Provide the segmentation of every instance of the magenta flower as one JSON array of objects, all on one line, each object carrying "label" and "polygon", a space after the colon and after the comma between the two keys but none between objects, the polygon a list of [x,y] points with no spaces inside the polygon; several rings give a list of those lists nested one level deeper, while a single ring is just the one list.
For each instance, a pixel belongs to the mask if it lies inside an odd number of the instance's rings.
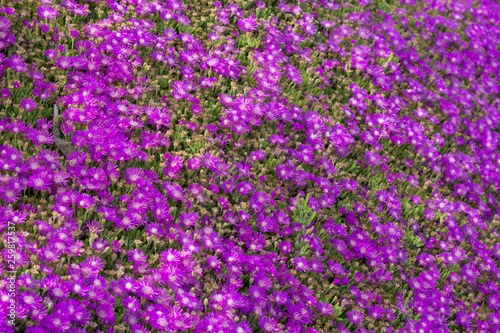
[{"label": "magenta flower", "polygon": [[292,248],[290,242],[282,241],[281,243],[280,241],[279,247],[284,254],[286,254],[290,252]]},{"label": "magenta flower", "polygon": [[176,201],[180,201],[184,202],[186,201],[186,197],[185,190],[179,185],[175,183],[167,182],[163,182],[162,186],[166,191],[168,196]]},{"label": "magenta flower", "polygon": [[59,56],[55,62],[55,64],[56,66],[62,69],[68,69],[73,66],[74,61],[73,58],[65,56]]},{"label": "magenta flower", "polygon": [[292,260],[294,265],[297,269],[297,270],[301,272],[310,270],[310,263],[306,258],[298,257],[297,257]]},{"label": "magenta flower", "polygon": [[145,228],[145,232],[149,235],[154,235],[158,238],[160,238],[164,236],[165,235],[165,231],[164,230],[158,223],[152,222],[148,224],[147,224]]},{"label": "magenta flower", "polygon": [[51,182],[46,172],[36,172],[38,173],[33,173],[28,180],[28,184],[27,185],[32,188],[39,191],[46,191],[50,188]]},{"label": "magenta flower", "polygon": [[362,312],[356,310],[352,310],[347,312],[347,316],[352,323],[354,324],[361,325],[363,321],[364,317],[363,313],[360,313]]},{"label": "magenta flower", "polygon": [[333,307],[329,303],[323,302],[319,302],[317,306],[318,311],[324,316],[327,316],[333,313]]},{"label": "magenta flower", "polygon": [[67,313],[56,311],[54,311],[51,315],[47,316],[43,321],[44,326],[50,331],[54,331],[63,332],[67,330],[71,327],[71,324],[70,319]]},{"label": "magenta flower", "polygon": [[167,58],[164,52],[153,52],[151,55],[151,56],[154,60],[162,62],[166,62],[167,60]]},{"label": "magenta flower", "polygon": [[258,25],[257,21],[254,15],[250,15],[252,16],[243,19],[239,19],[237,24],[240,30],[241,30],[244,32],[255,31],[253,30],[257,29]]},{"label": "magenta flower", "polygon": [[110,325],[114,323],[116,319],[115,320],[115,315],[113,306],[107,303],[100,303],[97,308],[96,311],[97,317],[101,319],[104,325]]},{"label": "magenta flower", "polygon": [[270,317],[261,317],[259,320],[258,324],[261,329],[266,332],[271,332],[279,330],[278,323],[274,318]]},{"label": "magenta flower", "polygon": [[86,209],[90,208],[95,202],[95,200],[90,196],[86,194],[78,194],[78,196],[75,201],[76,205],[81,208]]},{"label": "magenta flower", "polygon": [[5,88],[0,90],[0,96],[4,99],[8,99],[12,94],[12,93],[9,89]]},{"label": "magenta flower", "polygon": [[15,71],[18,72],[26,72],[28,69],[23,57],[19,55],[15,54],[13,54],[8,58],[7,65]]},{"label": "magenta flower", "polygon": [[194,212],[188,212],[186,213],[181,213],[179,217],[180,222],[187,226],[196,226],[197,223],[200,218],[200,216],[198,213]]},{"label": "magenta flower", "polygon": [[21,189],[16,189],[12,186],[10,185],[13,183],[5,185],[0,192],[0,198],[4,200],[5,202],[9,203],[13,203],[17,202],[22,191]]},{"label": "magenta flower", "polygon": [[37,12],[41,19],[51,20],[57,17],[58,13],[58,11],[50,6],[44,5],[45,6],[40,6],[37,11]]},{"label": "magenta flower", "polygon": [[456,318],[455,322],[459,325],[466,327],[470,327],[471,324],[474,319],[475,315],[473,312],[460,311],[456,313]]},{"label": "magenta flower", "polygon": [[138,249],[132,249],[128,254],[128,258],[130,261],[137,262],[146,262],[148,257],[147,258],[147,254],[142,251]]},{"label": "magenta flower", "polygon": [[129,169],[125,170],[124,175],[127,180],[127,184],[128,182],[129,184],[137,182],[139,180],[144,180],[144,172],[142,169],[138,168],[127,168]]},{"label": "magenta flower", "polygon": [[208,256],[206,260],[208,267],[215,270],[216,271],[218,271],[220,268],[221,261],[215,256]]},{"label": "magenta flower", "polygon": [[495,309],[496,310],[500,310],[500,296],[498,295],[492,295],[487,298],[487,302],[491,308]]},{"label": "magenta flower", "polygon": [[198,170],[200,166],[201,163],[200,162],[197,158],[193,157],[194,158],[190,158],[187,162],[187,168],[191,170]]},{"label": "magenta flower", "polygon": [[298,85],[302,84],[302,79],[300,71],[296,69],[293,65],[288,64],[288,65],[285,66],[286,72],[286,76],[294,83]]},{"label": "magenta flower", "polygon": [[58,261],[61,254],[60,250],[54,246],[52,245],[48,245],[41,248],[40,251],[39,255],[41,260],[44,261],[53,262]]}]

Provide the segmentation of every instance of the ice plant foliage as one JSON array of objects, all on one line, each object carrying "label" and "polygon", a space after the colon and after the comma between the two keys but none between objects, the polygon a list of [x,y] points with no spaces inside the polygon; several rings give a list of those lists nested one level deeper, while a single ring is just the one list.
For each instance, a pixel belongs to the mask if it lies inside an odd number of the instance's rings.
[{"label": "ice plant foliage", "polygon": [[[196,333],[303,332],[500,332],[500,97],[500,6],[493,1],[368,0],[228,1],[161,0],[87,1],[2,1],[0,8],[0,252],[0,332],[191,332]],[[75,149],[63,153],[55,140],[62,140]],[[54,120],[54,104],[61,112]]]}]

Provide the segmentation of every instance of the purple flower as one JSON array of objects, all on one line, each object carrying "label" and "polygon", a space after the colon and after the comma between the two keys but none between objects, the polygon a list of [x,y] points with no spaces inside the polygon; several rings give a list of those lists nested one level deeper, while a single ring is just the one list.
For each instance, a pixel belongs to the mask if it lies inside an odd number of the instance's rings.
[{"label": "purple flower", "polygon": [[5,99],[8,99],[12,94],[12,93],[9,89],[5,88],[0,90],[0,96]]},{"label": "purple flower", "polygon": [[368,315],[373,318],[376,319],[378,319],[382,317],[384,313],[384,311],[382,307],[374,304],[368,310]]},{"label": "purple flower", "polygon": [[61,56],[56,59],[55,64],[58,67],[63,70],[71,68],[73,65],[74,67],[74,59],[70,57],[65,56]]},{"label": "purple flower", "polygon": [[254,31],[258,26],[257,20],[256,20],[254,15],[250,15],[252,16],[243,19],[239,19],[237,23],[238,26],[240,30],[241,30],[244,32]]},{"label": "purple flower", "polygon": [[285,66],[286,72],[286,76],[294,83],[298,85],[301,85],[303,81],[302,80],[301,74],[299,70],[298,70],[292,65],[289,64]]},{"label": "purple flower", "polygon": [[44,19],[51,20],[57,17],[58,13],[59,12],[55,9],[49,6],[45,5],[41,6],[37,9],[37,12],[41,19]]},{"label": "purple flower", "polygon": [[460,311],[456,313],[456,318],[455,322],[459,325],[460,325],[466,328],[469,328],[473,320],[474,320],[475,314],[472,312],[470,312]]},{"label": "purple flower", "polygon": [[392,321],[396,319],[396,317],[395,310],[390,308],[385,310],[385,316],[388,321]]},{"label": "purple flower", "polygon": [[43,325],[46,329],[61,332],[63,332],[67,330],[71,327],[71,324],[70,319],[67,313],[59,311],[54,311],[51,315],[47,316],[43,321]]},{"label": "purple flower", "polygon": [[324,316],[328,316],[333,313],[333,307],[329,303],[323,302],[319,302],[317,306],[318,311]]},{"label": "purple flower", "polygon": [[258,322],[259,327],[264,331],[267,332],[271,332],[279,330],[278,323],[274,318],[265,316],[266,317],[261,317]]},{"label": "purple flower", "polygon": [[185,189],[184,189],[179,185],[175,183],[167,182],[163,182],[162,186],[166,191],[168,196],[176,201],[179,201],[186,202],[186,198]]},{"label": "purple flower", "polygon": [[113,306],[110,304],[104,303],[100,303],[97,307],[96,312],[97,317],[101,319],[102,323],[105,325],[110,325],[114,323],[115,321],[115,315]]},{"label": "purple flower", "polygon": [[360,312],[356,310],[352,310],[347,312],[347,317],[349,318],[350,322],[354,324],[361,325],[363,321],[364,317],[363,313]]},{"label": "purple flower", "polygon": [[142,250],[136,249],[132,249],[134,250],[129,251],[128,255],[128,259],[131,261],[136,262],[134,263],[140,262],[142,263],[147,261],[147,255]]},{"label": "purple flower", "polygon": [[24,291],[20,293],[19,297],[23,303],[27,308],[35,309],[41,306],[42,304],[42,299],[36,292],[29,290],[28,291]]},{"label": "purple flower", "polygon": [[34,173],[29,177],[27,186],[32,187],[32,188],[39,191],[46,191],[50,188],[51,182],[47,172],[38,172]]},{"label": "purple flower", "polygon": [[265,3],[261,1],[256,1],[255,3],[258,8],[262,10],[263,9],[266,7],[266,3]]},{"label": "purple flower", "polygon": [[495,309],[496,310],[500,310],[500,296],[498,295],[492,295],[487,298],[487,302],[491,308]]},{"label": "purple flower", "polygon": [[194,212],[189,212],[185,213],[181,213],[179,217],[180,222],[187,226],[196,226],[200,218],[200,216],[198,213]]},{"label": "purple flower", "polygon": [[18,72],[26,72],[27,70],[27,66],[24,62],[24,58],[22,56],[15,54],[14,54],[9,57],[7,62],[6,63],[7,65],[15,71]]},{"label": "purple flower", "polygon": [[301,272],[310,270],[310,263],[306,258],[298,257],[294,257],[292,261],[297,270]]}]

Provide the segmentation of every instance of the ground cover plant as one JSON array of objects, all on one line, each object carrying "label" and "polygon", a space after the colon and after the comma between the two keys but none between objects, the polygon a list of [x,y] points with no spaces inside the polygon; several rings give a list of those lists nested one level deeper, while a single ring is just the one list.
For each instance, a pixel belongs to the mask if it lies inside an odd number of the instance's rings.
[{"label": "ground cover plant", "polygon": [[379,0],[335,1],[319,0],[280,1],[116,0],[21,0],[0,2],[0,275],[0,332],[225,332],[237,333],[260,332],[500,332],[500,239],[498,222],[500,177],[500,7],[495,1]]}]

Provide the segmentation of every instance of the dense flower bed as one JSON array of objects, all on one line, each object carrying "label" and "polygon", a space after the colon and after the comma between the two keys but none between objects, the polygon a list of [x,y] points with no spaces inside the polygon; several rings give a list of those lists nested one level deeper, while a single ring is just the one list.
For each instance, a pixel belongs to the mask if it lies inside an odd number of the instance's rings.
[{"label": "dense flower bed", "polygon": [[[235,332],[500,332],[500,242],[498,214],[500,206],[500,6],[493,1],[365,0],[338,2],[324,0],[215,2],[192,0],[87,0],[2,1],[0,13],[0,214],[1,332]],[[54,104],[61,114],[54,118]]]}]

